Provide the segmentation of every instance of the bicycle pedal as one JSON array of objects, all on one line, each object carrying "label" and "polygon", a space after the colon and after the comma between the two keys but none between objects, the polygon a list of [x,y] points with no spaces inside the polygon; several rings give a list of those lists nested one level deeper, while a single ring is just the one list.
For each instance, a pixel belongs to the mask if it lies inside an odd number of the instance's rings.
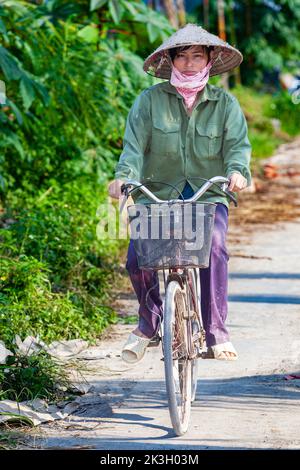
[{"label": "bicycle pedal", "polygon": [[[164,358],[163,356],[160,360],[160,361],[164,362]],[[173,360],[178,360],[178,358],[173,358]]]},{"label": "bicycle pedal", "polygon": [[207,351],[203,351],[199,356],[199,358],[204,359],[214,359],[214,357],[210,356]]},{"label": "bicycle pedal", "polygon": [[162,338],[158,335],[151,339],[151,340],[148,345],[148,347],[155,347],[159,346],[161,339]]}]

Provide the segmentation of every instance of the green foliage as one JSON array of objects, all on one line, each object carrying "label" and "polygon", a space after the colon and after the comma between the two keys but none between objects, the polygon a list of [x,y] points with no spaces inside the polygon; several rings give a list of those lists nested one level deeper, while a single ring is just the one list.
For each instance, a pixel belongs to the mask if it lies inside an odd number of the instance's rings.
[{"label": "green foliage", "polygon": [[[142,60],[135,52],[141,43],[158,40],[171,31],[167,20],[138,2],[123,2],[122,28],[117,31],[111,1],[99,11],[89,12],[88,2],[80,1],[76,3],[60,0],[55,0],[39,5],[10,1],[1,2],[0,13],[2,36],[0,40],[0,69],[6,82],[7,102],[0,110],[0,129],[2,133],[0,148],[0,199],[3,205],[0,223],[0,315],[1,337],[10,347],[16,334],[39,336],[46,341],[81,337],[93,341],[109,323],[115,321],[115,314],[110,306],[110,290],[114,279],[113,270],[118,264],[118,255],[125,243],[113,240],[96,240],[97,206],[107,198],[106,186],[121,151],[126,116],[135,97],[144,88],[154,83],[154,79],[142,72]],[[149,12],[152,17],[148,24],[145,17]],[[140,15],[135,23],[132,15]]]},{"label": "green foliage", "polygon": [[[97,9],[102,8],[105,6],[108,8],[108,15],[116,25],[119,25],[123,19],[122,28],[125,22],[125,30],[122,32],[132,32],[132,27],[131,22],[139,23],[146,26],[146,31],[148,35],[148,40],[152,43],[158,39],[163,40],[173,31],[168,21],[164,16],[149,8],[142,2],[137,1],[119,0],[90,0],[90,10],[93,11]],[[126,22],[130,23],[126,26]]]},{"label": "green foliage", "polygon": [[[0,7],[3,18],[3,26],[7,32],[0,47],[0,67],[7,82],[7,103],[0,111],[0,129],[2,133],[0,160],[2,198],[10,188],[22,187],[24,180],[30,180],[35,187],[41,187],[49,178],[58,178],[64,183],[83,171],[96,173],[101,181],[110,176],[121,150],[126,115],[136,95],[144,88],[154,83],[153,79],[142,71],[142,59],[132,51],[136,51],[138,44],[149,43],[149,38],[159,40],[172,30],[164,17],[137,2],[124,2],[124,29],[114,32],[114,22],[107,9],[92,13],[88,11],[86,3],[81,2],[76,6],[72,3],[58,0],[44,5],[26,7],[26,1],[21,9],[14,9],[11,2],[3,2]],[[94,166],[85,163],[94,152]],[[25,34],[24,28],[30,30],[32,34]],[[134,13],[139,19],[133,22]],[[19,90],[15,85],[19,79]],[[151,18],[146,22],[148,12]],[[147,32],[152,23],[152,31]]]},{"label": "green foliage", "polygon": [[26,355],[18,353],[12,356],[8,356],[6,364],[0,364],[0,400],[12,400],[20,402],[25,400],[44,399],[48,401],[55,401],[63,398],[64,394],[63,390],[70,388],[70,382],[64,368],[53,359],[48,353],[43,351],[30,355]]},{"label": "green foliage", "polygon": [[[277,98],[269,94],[264,94],[247,87],[239,86],[230,91],[237,97],[245,115],[247,120],[249,131],[249,137],[252,147],[252,165],[255,165],[255,160],[261,158],[265,158],[272,155],[279,144],[287,140],[290,137],[281,130],[286,131],[283,121],[281,121],[282,129],[278,130],[275,129],[271,119],[274,118],[282,118],[279,114],[275,112],[274,104],[277,100],[281,100],[284,93],[280,93]],[[291,120],[297,122],[296,115],[297,110],[295,104],[293,109],[290,109],[291,113]]]},{"label": "green foliage", "polygon": [[249,137],[252,147],[252,157],[253,159],[252,164],[255,165],[255,160],[261,158],[266,158],[272,155],[278,146],[280,144],[285,141],[283,139],[275,136],[274,134],[274,130],[271,132],[266,132],[258,131],[250,127],[249,133]]},{"label": "green foliage", "polygon": [[109,305],[109,293],[113,278],[112,267],[118,263],[117,257],[121,244],[116,240],[97,240],[96,235],[97,218],[96,214],[99,204],[105,201],[106,195],[96,183],[83,177],[61,186],[54,180],[46,192],[39,191],[36,195],[20,190],[7,194],[8,211],[3,214],[3,219],[12,221],[0,230],[0,260],[1,264],[0,285],[0,322],[1,338],[10,345],[17,331],[25,335],[38,335],[47,341],[64,338],[68,339],[81,337],[93,341],[116,316]]},{"label": "green foliage", "polygon": [[294,101],[291,95],[285,91],[279,94],[273,98],[272,102],[267,111],[268,116],[280,119],[282,125],[282,129],[290,135],[294,136],[299,134],[299,126],[300,104],[298,99]]},{"label": "green foliage", "polygon": [[[100,178],[111,174],[114,163],[114,158],[120,151],[124,126],[124,116],[134,98],[137,86],[144,88],[148,77],[139,78],[141,74],[136,72],[141,65],[137,57],[126,50],[105,42],[97,53],[84,43],[78,46],[82,52],[74,55],[71,54],[62,62],[63,48],[56,48],[51,66],[47,66],[47,80],[54,84],[50,91],[51,103],[46,109],[43,104],[33,104],[30,115],[22,117],[25,125],[20,128],[15,119],[10,125],[10,137],[16,142],[14,150],[6,146],[3,153],[3,176],[7,188],[22,186],[25,179],[30,180],[33,185],[39,187],[49,178],[59,178],[63,182],[81,173],[96,172]],[[98,72],[104,62],[110,64],[100,77]],[[91,158],[91,149],[94,153],[93,164],[85,165]],[[91,70],[87,76],[87,69]]]},{"label": "green foliage", "polygon": [[47,266],[30,257],[22,256],[18,258],[2,259],[0,287],[1,291],[0,298],[0,316],[1,338],[9,348],[14,340],[16,334],[39,336],[48,343],[54,340],[64,339],[81,338],[91,341],[102,332],[107,325],[114,320],[114,313],[110,307],[103,305],[103,299],[94,295],[89,295],[82,287],[70,289],[65,292],[53,292],[47,273]]},{"label": "green foliage", "polygon": [[[95,180],[83,177],[78,178],[73,181],[61,185],[55,180],[51,180],[51,185],[46,192],[40,191],[36,194],[23,193],[21,189],[8,194],[7,203],[9,210],[5,216],[9,215],[14,221],[6,230],[1,231],[2,234],[9,232],[13,244],[9,242],[8,235],[1,249],[12,255],[24,255],[34,257],[40,261],[49,264],[54,278],[59,280],[60,283],[63,278],[67,283],[68,276],[73,267],[79,264],[84,265],[84,259],[88,267],[89,263],[94,263],[95,267],[104,268],[109,267],[112,255],[118,253],[118,246],[115,240],[102,242],[96,239],[96,226],[98,221],[96,214],[99,204],[106,201],[105,187],[98,185]],[[19,207],[20,202],[23,197],[23,207]],[[88,289],[95,288],[89,284]],[[85,270],[83,265],[80,270]],[[109,248],[110,254],[106,254]]]}]

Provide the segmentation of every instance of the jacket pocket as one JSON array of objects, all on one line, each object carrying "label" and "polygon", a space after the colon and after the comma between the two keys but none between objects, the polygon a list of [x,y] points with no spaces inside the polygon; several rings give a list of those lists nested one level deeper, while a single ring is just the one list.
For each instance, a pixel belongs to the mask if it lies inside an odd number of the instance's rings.
[{"label": "jacket pocket", "polygon": [[209,124],[197,123],[196,125],[194,143],[194,151],[197,157],[214,158],[221,158],[222,151],[223,135],[223,131],[215,124]]},{"label": "jacket pocket", "polygon": [[178,154],[180,141],[180,122],[176,121],[165,121],[163,122],[154,120],[153,125],[152,131],[151,148],[151,153],[158,155],[165,155],[170,156],[176,154]]}]

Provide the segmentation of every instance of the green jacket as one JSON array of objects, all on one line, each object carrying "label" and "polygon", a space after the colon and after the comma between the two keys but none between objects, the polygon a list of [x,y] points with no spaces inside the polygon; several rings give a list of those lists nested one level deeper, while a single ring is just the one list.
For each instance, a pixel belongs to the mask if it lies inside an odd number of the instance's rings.
[{"label": "green jacket", "polygon": [[[188,114],[184,105],[182,96],[177,92],[176,88],[167,81],[150,87],[142,92],[134,102],[127,119],[123,150],[116,168],[115,177],[122,180],[133,179],[146,183],[151,180],[175,185],[182,192],[187,180],[195,192],[203,183],[199,177],[208,178],[219,175],[228,177],[232,172],[238,172],[246,178],[249,186],[251,179],[249,165],[251,153],[251,147],[247,134],[247,125],[245,117],[236,98],[222,88],[207,84],[198,97],[192,112]],[[178,193],[172,187],[158,183],[152,184],[146,186],[161,199],[178,198]],[[212,202],[221,202],[228,207],[229,199],[217,188],[213,187],[198,200]],[[132,195],[135,202],[144,203],[149,200],[137,189]]]}]

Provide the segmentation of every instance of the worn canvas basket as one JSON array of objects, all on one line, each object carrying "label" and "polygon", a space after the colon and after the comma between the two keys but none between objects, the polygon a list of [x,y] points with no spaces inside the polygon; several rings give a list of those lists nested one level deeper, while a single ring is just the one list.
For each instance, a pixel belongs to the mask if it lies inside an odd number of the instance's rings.
[{"label": "worn canvas basket", "polygon": [[168,268],[187,267],[208,267],[211,247],[216,204],[199,202],[185,203],[142,204],[128,205],[128,213],[130,228],[130,234],[134,244],[139,267],[143,269],[152,269],[156,270]]}]

